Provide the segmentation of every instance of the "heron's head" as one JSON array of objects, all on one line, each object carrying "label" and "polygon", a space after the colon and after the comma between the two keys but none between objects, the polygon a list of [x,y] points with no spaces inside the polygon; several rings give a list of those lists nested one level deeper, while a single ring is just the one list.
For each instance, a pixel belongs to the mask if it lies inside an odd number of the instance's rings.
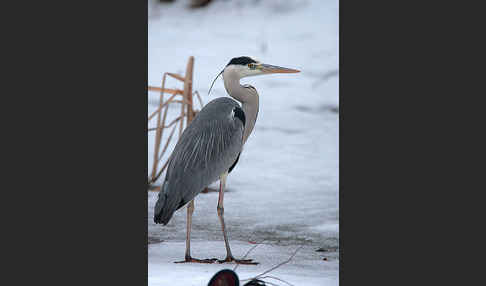
[{"label": "heron's head", "polygon": [[226,66],[223,72],[223,76],[230,73],[236,76],[240,79],[244,77],[276,73],[297,73],[301,71],[293,69],[283,67],[266,64],[262,63],[256,59],[246,56],[232,58]]},{"label": "heron's head", "polygon": [[213,81],[207,95],[209,95],[210,92],[214,83],[219,76],[222,75],[225,81],[225,87],[226,85],[226,79],[234,79],[238,80],[244,77],[276,73],[297,73],[301,71],[262,63],[255,59],[247,56],[240,56],[232,59]]}]

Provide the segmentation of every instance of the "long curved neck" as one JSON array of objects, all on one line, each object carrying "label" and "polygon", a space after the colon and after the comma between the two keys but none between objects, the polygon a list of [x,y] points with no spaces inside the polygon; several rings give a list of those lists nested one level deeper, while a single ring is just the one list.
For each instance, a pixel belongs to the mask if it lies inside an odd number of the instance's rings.
[{"label": "long curved neck", "polygon": [[243,137],[243,145],[250,135],[255,125],[258,113],[259,107],[259,98],[258,94],[255,89],[247,88],[243,87],[239,82],[240,79],[236,72],[226,71],[223,74],[225,88],[229,95],[240,102],[241,102],[243,110],[245,114],[245,119],[246,119],[244,132]]},{"label": "long curved neck", "polygon": [[243,144],[245,144],[247,139],[251,133],[255,125],[258,113],[259,107],[259,100],[257,92],[256,95],[251,97],[250,96],[250,100],[246,102],[242,102],[242,108],[245,114],[246,120],[245,128],[243,136]]}]

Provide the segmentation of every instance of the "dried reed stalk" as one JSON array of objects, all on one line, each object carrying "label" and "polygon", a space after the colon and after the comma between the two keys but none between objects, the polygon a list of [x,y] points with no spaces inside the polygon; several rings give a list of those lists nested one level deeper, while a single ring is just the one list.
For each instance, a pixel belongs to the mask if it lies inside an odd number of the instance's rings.
[{"label": "dried reed stalk", "polygon": [[[186,122],[186,126],[192,121],[195,114],[194,108],[192,88],[193,75],[194,57],[190,56],[187,64],[185,78],[175,73],[164,73],[162,80],[162,87],[157,87],[149,86],[147,90],[160,92],[160,99],[158,108],[148,117],[149,121],[157,115],[157,124],[155,128],[148,129],[148,131],[156,131],[154,151],[154,161],[151,176],[149,183],[155,183],[167,166],[170,158],[166,161],[160,170],[156,170],[163,156],[167,150],[169,144],[177,128],[179,129],[179,139],[184,129],[184,117],[187,117]],[[167,125],[165,124],[167,117],[169,103],[181,103],[181,111],[179,116]],[[165,83],[167,75],[178,80],[184,82],[184,89],[182,90],[165,88]],[[164,146],[160,152],[160,147],[163,137],[164,129],[172,126],[174,125]],[[164,93],[173,94],[168,100],[164,101]],[[197,91],[195,93],[199,100],[201,107],[204,105]],[[176,95],[181,95],[182,99],[176,99]],[[175,124],[179,122],[179,126]]]},{"label": "dried reed stalk", "polygon": [[197,97],[199,101],[201,107],[202,109],[203,104],[202,100],[197,90],[196,92],[195,90],[194,94],[198,96]]},{"label": "dried reed stalk", "polygon": [[[158,128],[168,128],[174,124],[178,121],[182,119],[185,115],[184,113],[183,116],[179,116],[168,124],[168,125],[161,126]],[[148,129],[148,131],[153,131],[157,129],[157,127],[153,128]]]},{"label": "dried reed stalk", "polygon": [[[156,174],[158,162],[158,153],[160,145],[161,137],[162,137],[163,129],[158,128],[162,125],[164,125],[161,121],[161,112],[163,102],[164,92],[165,82],[167,73],[164,73],[162,79],[162,84],[160,93],[159,106],[159,111],[157,114],[157,126],[155,138],[155,142],[153,162],[152,172],[151,176],[152,178],[152,182],[154,182],[154,178]],[[164,120],[165,118],[166,112],[164,115]]]},{"label": "dried reed stalk", "polygon": [[164,92],[165,93],[174,94],[172,95],[181,94],[182,96],[183,92],[182,90],[174,89],[168,89],[156,87],[150,86],[148,87],[148,91]]},{"label": "dried reed stalk", "polygon": [[[192,88],[193,72],[194,58],[195,57],[191,56],[187,64],[186,71],[186,79],[184,83],[184,100],[186,100],[191,103],[193,102],[192,95]],[[192,103],[191,105],[187,105],[187,121],[186,125],[189,125],[193,118],[193,112]]]},{"label": "dried reed stalk", "polygon": [[162,108],[173,101],[176,96],[177,95],[174,95],[167,100],[167,101],[160,105],[159,106],[148,118],[148,122],[149,121],[153,118],[153,116],[159,113]]},{"label": "dried reed stalk", "polygon": [[176,125],[175,125],[172,130],[169,136],[163,149],[161,153],[161,157],[160,155],[159,160],[162,158],[163,154],[165,154],[165,152],[173,135],[174,134],[177,127]]},{"label": "dried reed stalk", "polygon": [[[186,80],[186,78],[176,74],[172,73],[169,73],[167,74],[183,82],[187,81]],[[187,77],[187,72],[186,75]]]},{"label": "dried reed stalk", "polygon": [[176,100],[175,97],[177,95],[174,95],[171,97],[160,106],[148,117],[148,121],[150,121],[157,113],[158,112],[166,105],[173,102],[176,103],[180,103],[184,102],[186,104],[191,105],[193,104],[182,99],[180,100]]}]

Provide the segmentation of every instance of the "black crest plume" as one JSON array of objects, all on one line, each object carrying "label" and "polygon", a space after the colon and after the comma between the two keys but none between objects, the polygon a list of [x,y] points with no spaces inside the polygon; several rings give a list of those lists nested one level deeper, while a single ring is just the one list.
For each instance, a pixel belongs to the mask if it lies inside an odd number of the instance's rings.
[{"label": "black crest plume", "polygon": [[227,66],[230,65],[247,65],[251,63],[257,63],[256,61],[251,58],[246,56],[241,56],[243,57],[238,57],[231,59]]}]

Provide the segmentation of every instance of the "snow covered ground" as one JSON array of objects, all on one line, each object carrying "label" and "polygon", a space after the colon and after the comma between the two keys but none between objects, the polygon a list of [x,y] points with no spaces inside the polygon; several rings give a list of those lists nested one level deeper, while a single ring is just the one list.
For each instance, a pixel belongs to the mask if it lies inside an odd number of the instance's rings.
[{"label": "snow covered ground", "polygon": [[[241,81],[255,86],[260,96],[260,110],[254,131],[247,142],[238,164],[228,178],[225,199],[225,219],[233,252],[236,257],[242,257],[253,245],[247,241],[266,241],[247,256],[261,263],[257,266],[239,265],[237,271],[240,279],[252,277],[289,258],[297,247],[304,245],[291,262],[270,273],[294,285],[338,285],[338,220],[338,166],[338,79],[338,1],[306,0],[257,1],[243,0],[215,0],[206,8],[194,10],[187,9],[188,1],[179,0],[172,4],[160,4],[156,1],[149,1],[148,54],[148,85],[160,86],[163,71],[184,73],[188,57],[195,56],[193,89],[199,91],[205,104],[216,97],[227,96],[221,79],[217,80],[209,97],[207,93],[213,79],[233,57],[246,55],[254,57],[263,62],[301,70],[300,74],[280,74],[246,78]],[[185,208],[178,211],[166,227],[153,224],[153,209],[157,193],[148,192],[148,233],[149,237],[148,256],[149,285],[206,285],[213,274],[224,268],[233,268],[234,264],[173,264],[184,258],[186,213]],[[191,251],[195,258],[225,258],[224,243],[216,211],[218,193],[210,193],[197,195],[193,220]],[[150,94],[148,112],[154,111],[158,100],[156,94]],[[153,131],[149,135],[149,171],[152,163],[153,136]],[[181,83],[169,78],[166,83],[167,88],[181,88]],[[270,279],[266,280],[281,286],[285,283]],[[322,247],[325,252],[315,252]],[[179,112],[176,106],[172,113]]]}]

